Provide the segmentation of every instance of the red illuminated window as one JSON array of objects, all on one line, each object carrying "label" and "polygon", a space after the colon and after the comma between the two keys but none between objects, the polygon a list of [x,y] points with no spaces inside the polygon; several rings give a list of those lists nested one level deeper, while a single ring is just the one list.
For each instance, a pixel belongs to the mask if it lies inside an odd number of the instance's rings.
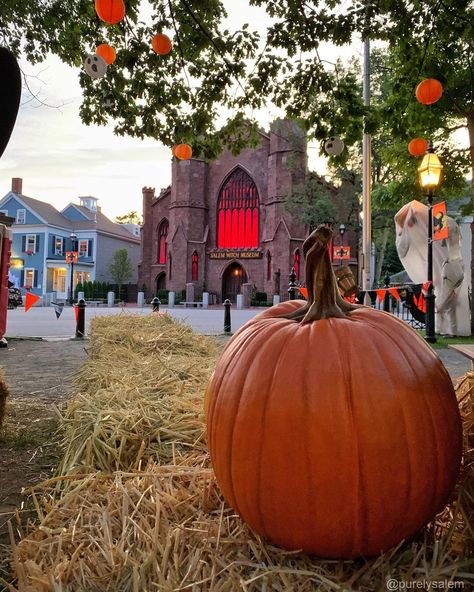
[{"label": "red illuminated window", "polygon": [[169,227],[168,221],[165,219],[159,224],[158,235],[158,263],[162,264],[166,263],[167,259],[166,241]]},{"label": "red illuminated window", "polygon": [[192,271],[191,278],[192,276],[192,281],[197,281],[198,279],[198,255],[196,251],[192,254]]},{"label": "red illuminated window", "polygon": [[295,271],[296,276],[296,280],[299,281],[300,279],[300,250],[296,249],[294,253],[294,258],[293,267]]},{"label": "red illuminated window", "polygon": [[219,249],[255,248],[259,246],[259,199],[257,187],[249,175],[243,169],[236,169],[227,179],[222,187],[218,201],[217,226],[217,245]]},{"label": "red illuminated window", "polygon": [[267,254],[267,281],[270,281],[271,279],[271,261],[272,259],[270,251],[268,251]]}]

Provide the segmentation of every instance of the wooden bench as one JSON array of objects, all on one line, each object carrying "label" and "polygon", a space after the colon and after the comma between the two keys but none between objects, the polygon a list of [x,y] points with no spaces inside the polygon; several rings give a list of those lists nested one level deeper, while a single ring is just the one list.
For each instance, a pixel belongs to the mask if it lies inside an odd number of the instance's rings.
[{"label": "wooden bench", "polygon": [[471,360],[471,365],[474,370],[474,345],[464,344],[454,344],[452,345],[448,345],[448,348],[452,349],[458,352],[467,357]]},{"label": "wooden bench", "polygon": [[186,308],[189,304],[189,306],[198,307],[200,306],[201,307],[203,306],[203,302],[202,301],[200,302],[184,302],[180,303]]}]

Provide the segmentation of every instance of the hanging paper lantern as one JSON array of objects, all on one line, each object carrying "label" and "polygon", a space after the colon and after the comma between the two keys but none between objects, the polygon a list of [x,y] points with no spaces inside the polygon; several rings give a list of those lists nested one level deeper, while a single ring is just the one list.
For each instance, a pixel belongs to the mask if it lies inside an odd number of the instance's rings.
[{"label": "hanging paper lantern", "polygon": [[124,18],[125,14],[125,5],[123,0],[95,0],[95,6],[97,14],[101,20],[109,24],[116,24]]},{"label": "hanging paper lantern", "polygon": [[411,155],[416,157],[421,155],[425,153],[428,149],[428,143],[425,139],[421,138],[412,139],[408,145],[408,150]]},{"label": "hanging paper lantern", "polygon": [[191,158],[192,154],[192,149],[190,145],[188,144],[179,144],[172,149],[172,152],[175,157],[181,160],[187,160]]},{"label": "hanging paper lantern", "polygon": [[340,155],[344,149],[344,142],[337,136],[333,136],[328,139],[325,144],[325,150],[329,155],[334,156]]},{"label": "hanging paper lantern", "polygon": [[84,62],[85,71],[94,79],[98,79],[104,77],[107,71],[107,64],[105,60],[100,56],[95,54],[91,54],[87,56]]},{"label": "hanging paper lantern", "polygon": [[114,48],[107,44],[100,44],[96,50],[96,54],[102,57],[108,65],[112,64],[116,58],[116,52]]},{"label": "hanging paper lantern", "polygon": [[424,80],[417,86],[416,91],[416,97],[418,101],[422,104],[427,105],[433,104],[438,101],[441,97],[443,93],[443,88],[441,84],[438,80],[430,78]]},{"label": "hanging paper lantern", "polygon": [[170,39],[167,35],[159,33],[155,35],[152,39],[152,46],[155,52],[160,55],[166,55],[171,51],[172,47],[172,43]]}]

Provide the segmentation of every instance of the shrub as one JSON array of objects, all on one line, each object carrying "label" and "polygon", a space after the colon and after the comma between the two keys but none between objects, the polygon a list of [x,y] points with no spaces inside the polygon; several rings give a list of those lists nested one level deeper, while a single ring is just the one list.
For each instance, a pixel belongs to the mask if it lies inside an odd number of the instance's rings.
[{"label": "shrub", "polygon": [[259,291],[255,292],[255,296],[254,300],[260,302],[266,302],[267,300],[267,293],[265,292],[257,292]]}]

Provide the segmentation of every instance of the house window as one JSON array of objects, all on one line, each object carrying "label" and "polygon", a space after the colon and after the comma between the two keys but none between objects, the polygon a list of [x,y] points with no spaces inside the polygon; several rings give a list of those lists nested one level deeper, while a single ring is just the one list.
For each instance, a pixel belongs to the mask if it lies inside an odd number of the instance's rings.
[{"label": "house window", "polygon": [[163,264],[167,262],[166,242],[168,231],[169,226],[168,222],[165,218],[160,224],[158,230],[158,263]]},{"label": "house window", "polygon": [[217,245],[220,249],[243,248],[255,248],[259,246],[259,199],[257,187],[249,175],[242,169],[237,169],[229,175],[221,190],[218,201],[217,224]]},{"label": "house window", "polygon": [[196,251],[192,254],[192,272],[191,277],[192,281],[197,281],[198,279],[198,255]]},{"label": "house window", "polygon": [[293,267],[295,271],[296,276],[296,280],[299,281],[300,279],[300,250],[296,249],[294,253],[294,258]]},{"label": "house window", "polygon": [[63,255],[64,253],[64,238],[62,237],[55,237],[54,248],[54,254],[57,255]]},{"label": "house window", "polygon": [[17,211],[16,220],[16,224],[25,224],[26,218],[26,210],[24,209],[18,209]]},{"label": "house window", "polygon": [[271,261],[272,259],[270,251],[268,251],[267,254],[267,281],[270,281],[271,279]]},{"label": "house window", "polygon": [[79,241],[79,245],[78,256],[81,257],[86,257],[88,256],[89,246],[89,240],[81,240]]},{"label": "house window", "polygon": [[34,234],[24,235],[23,240],[22,251],[29,254],[33,254],[33,253],[37,252],[37,235]]},{"label": "house window", "polygon": [[37,286],[37,275],[38,271],[33,268],[25,268],[24,271],[24,277],[23,284],[25,288],[29,289]]}]

